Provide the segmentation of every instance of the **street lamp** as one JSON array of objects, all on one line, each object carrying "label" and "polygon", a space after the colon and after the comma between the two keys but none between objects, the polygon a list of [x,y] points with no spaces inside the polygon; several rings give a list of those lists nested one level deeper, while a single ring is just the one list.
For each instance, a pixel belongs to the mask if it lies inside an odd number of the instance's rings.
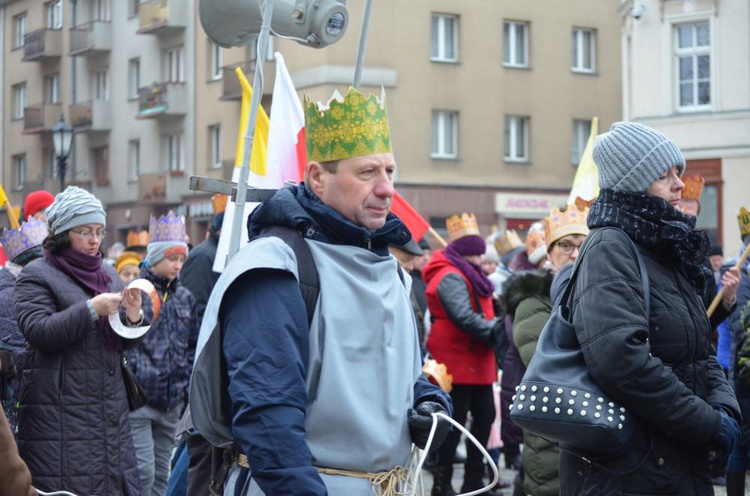
[{"label": "street lamp", "polygon": [[52,137],[55,154],[57,158],[60,181],[60,191],[63,191],[65,187],[65,177],[67,162],[71,149],[74,132],[74,128],[65,121],[62,115],[60,121],[51,128]]}]

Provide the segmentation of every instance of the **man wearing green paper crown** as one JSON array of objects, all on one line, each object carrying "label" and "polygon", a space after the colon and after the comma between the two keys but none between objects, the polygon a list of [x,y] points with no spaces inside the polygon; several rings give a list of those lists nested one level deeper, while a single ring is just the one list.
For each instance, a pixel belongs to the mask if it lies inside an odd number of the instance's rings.
[{"label": "man wearing green paper crown", "polygon": [[[303,185],[287,186],[253,212],[248,222],[249,242],[228,264],[209,299],[201,330],[191,387],[191,409],[196,428],[216,445],[230,445],[233,437],[238,447],[224,494],[265,495],[356,495],[389,494],[387,487],[407,491],[412,443],[424,448],[432,423],[431,413],[452,411],[451,399],[422,376],[419,341],[409,296],[411,280],[388,252],[389,244],[404,245],[412,238],[403,223],[390,212],[396,164],[392,153],[387,114],[383,100],[350,89],[345,98],[333,98],[326,107],[305,100],[308,164]],[[297,252],[278,236],[257,237],[275,225],[289,228],[301,235],[312,256],[319,278],[319,296],[309,318],[301,288]],[[226,366],[223,399],[210,385],[216,362],[210,351],[220,354]],[[431,449],[439,447],[450,427],[440,416]],[[225,424],[208,410],[223,400],[232,407],[219,412]]]}]

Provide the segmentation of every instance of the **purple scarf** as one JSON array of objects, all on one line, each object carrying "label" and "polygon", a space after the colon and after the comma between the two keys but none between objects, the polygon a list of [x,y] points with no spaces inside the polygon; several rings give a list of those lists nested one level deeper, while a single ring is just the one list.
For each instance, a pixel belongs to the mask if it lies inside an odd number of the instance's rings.
[{"label": "purple scarf", "polygon": [[[103,258],[100,252],[93,256],[80,252],[69,246],[58,254],[53,254],[43,249],[43,255],[56,267],[69,276],[81,286],[93,292],[94,296],[110,291],[111,278],[107,272],[102,266]],[[112,350],[119,350],[120,340],[110,330],[107,317],[100,316],[98,320],[98,326],[101,333],[105,349]]]},{"label": "purple scarf", "polygon": [[445,256],[453,265],[457,267],[470,282],[476,295],[480,297],[490,297],[494,290],[494,285],[484,273],[481,267],[468,261],[461,256],[451,243],[444,250]]}]

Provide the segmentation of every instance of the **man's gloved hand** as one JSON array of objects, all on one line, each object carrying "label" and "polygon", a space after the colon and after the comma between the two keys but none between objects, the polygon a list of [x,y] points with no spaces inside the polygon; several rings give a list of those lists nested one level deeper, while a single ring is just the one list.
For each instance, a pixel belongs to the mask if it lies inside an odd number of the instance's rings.
[{"label": "man's gloved hand", "polygon": [[[740,430],[737,421],[726,412],[724,408],[719,405],[713,405],[713,408],[717,410],[721,416],[721,424],[719,430],[714,435],[710,444],[711,448],[722,452],[726,457],[730,454],[733,448],[740,438]],[[717,452],[717,457],[720,455]]]},{"label": "man's gloved hand", "polygon": [[[418,448],[423,449],[425,448],[433,423],[432,413],[436,413],[441,412],[449,416],[448,412],[441,404],[431,401],[424,401],[415,408],[409,408],[407,415],[407,419],[412,441]],[[438,416],[436,429],[430,448],[430,452],[434,451],[441,446],[451,429],[451,424],[444,418]]]},{"label": "man's gloved hand", "polygon": [[4,376],[8,380],[12,379],[16,376],[17,372],[16,366],[14,361],[10,352],[6,350],[0,350],[0,375]]}]

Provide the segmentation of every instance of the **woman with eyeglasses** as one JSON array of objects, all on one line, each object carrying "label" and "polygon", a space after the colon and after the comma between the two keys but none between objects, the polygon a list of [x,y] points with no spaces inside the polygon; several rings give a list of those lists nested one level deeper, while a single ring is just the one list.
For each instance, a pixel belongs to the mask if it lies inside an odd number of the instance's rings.
[{"label": "woman with eyeglasses", "polygon": [[[711,345],[711,328],[701,296],[713,274],[703,264],[710,246],[707,233],[695,230],[696,218],[679,210],[686,162],[676,143],[654,129],[638,123],[618,122],[596,139],[592,155],[598,168],[601,193],[592,205],[587,224],[591,229],[570,300],[572,318],[590,377],[637,421],[637,429],[629,447],[619,455],[566,451],[560,453],[561,494],[566,496],[644,494],[693,496],[714,494],[709,463],[710,452],[726,457],[739,437],[739,406]],[[739,280],[736,269],[726,278],[725,307],[732,309]],[[648,277],[650,310],[647,314],[639,260],[639,253]]]},{"label": "woman with eyeglasses", "polygon": [[[525,370],[534,354],[539,337],[551,313],[553,302],[550,289],[555,275],[567,265],[574,263],[578,255],[579,250],[589,231],[586,225],[587,208],[572,205],[559,209],[554,209],[544,221],[544,239],[546,244],[546,261],[543,268],[537,270],[516,272],[505,283],[502,298],[503,306],[513,322],[513,341]],[[558,496],[560,488],[558,472],[559,454],[557,444],[524,430],[524,448],[522,452],[523,482],[523,494],[538,496]],[[541,244],[542,252],[545,244]]]},{"label": "woman with eyeglasses", "polygon": [[29,346],[21,383],[18,441],[20,454],[31,470],[33,486],[47,492],[63,490],[82,495],[140,495],[140,483],[128,414],[128,403],[121,373],[121,356],[123,348],[137,344],[115,334],[109,326],[108,315],[119,313],[124,325],[137,326],[143,322],[140,290],[122,290],[122,285],[114,269],[104,262],[99,248],[105,235],[106,214],[100,201],[86,190],[71,186],[55,197],[55,201],[46,211],[49,234],[43,243],[42,257],[26,265],[19,275],[14,289],[14,304],[19,327]]}]

